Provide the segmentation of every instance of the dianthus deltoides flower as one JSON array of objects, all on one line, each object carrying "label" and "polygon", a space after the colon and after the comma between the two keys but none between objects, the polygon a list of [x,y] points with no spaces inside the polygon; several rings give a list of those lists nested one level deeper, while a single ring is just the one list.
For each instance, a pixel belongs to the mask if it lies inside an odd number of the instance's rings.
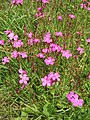
[{"label": "dianthus deltoides flower", "polygon": [[52,41],[51,37],[51,33],[47,32],[49,33],[47,33],[44,35],[44,39],[43,42],[47,43],[51,43]]},{"label": "dianthus deltoides flower", "polygon": [[71,19],[75,19],[77,17],[75,15],[71,14],[69,14],[69,16]]},{"label": "dianthus deltoides flower", "polygon": [[18,56],[18,52],[16,50],[11,53],[11,58],[17,58]]},{"label": "dianthus deltoides flower", "polygon": [[10,62],[10,58],[9,57],[5,57],[3,58],[2,59],[2,64],[5,64]]},{"label": "dianthus deltoides flower", "polygon": [[62,16],[59,15],[58,18],[59,21],[62,21]]},{"label": "dianthus deltoides flower", "polygon": [[58,36],[63,37],[63,35],[61,31],[59,32],[55,32],[55,35]]},{"label": "dianthus deltoides flower", "polygon": [[18,52],[18,56],[19,55],[23,58],[27,58],[27,53],[25,52]]},{"label": "dianthus deltoides flower", "polygon": [[0,40],[0,45],[4,46],[2,45],[4,45],[4,40]]},{"label": "dianthus deltoides flower", "polygon": [[45,58],[44,54],[42,53],[40,53],[36,56],[40,58]]},{"label": "dianthus deltoides flower", "polygon": [[86,41],[86,42],[90,43],[90,39],[89,37]]},{"label": "dianthus deltoides flower", "polygon": [[51,49],[51,51],[56,52],[56,51],[59,52],[61,51],[61,47],[55,43],[51,43],[50,45]]},{"label": "dianthus deltoides flower", "polygon": [[19,48],[24,45],[23,44],[22,40],[16,40],[18,41],[14,41],[13,45],[15,48]]},{"label": "dianthus deltoides flower", "polygon": [[12,0],[11,4],[14,5],[18,5],[18,4],[22,5],[23,4],[23,0]]},{"label": "dianthus deltoides flower", "polygon": [[27,74],[26,70],[19,69],[19,75],[20,73],[19,77],[20,77],[19,83],[22,84],[22,87],[20,88],[24,89],[24,87],[28,84],[29,78],[27,75]]},{"label": "dianthus deltoides flower", "polygon": [[83,104],[83,99],[79,99],[79,98],[78,94],[75,94],[72,90],[68,95],[67,93],[67,97],[68,101],[72,103],[73,105],[73,106],[77,107],[78,106],[82,106]]},{"label": "dianthus deltoides flower", "polygon": [[80,45],[77,49],[77,51],[80,53],[78,54],[83,54],[84,52],[84,48],[81,48]]},{"label": "dianthus deltoides flower", "polygon": [[42,2],[46,4],[47,3],[49,3],[49,0],[42,0]]},{"label": "dianthus deltoides flower", "polygon": [[43,61],[47,64],[45,65],[53,65],[55,61],[55,59],[51,57],[48,57],[48,58]]},{"label": "dianthus deltoides flower", "polygon": [[51,71],[48,75],[43,78],[41,78],[42,84],[42,86],[50,86],[54,85],[56,81],[60,81],[60,77],[59,79],[60,75],[60,74],[56,72],[57,73],[52,72]]},{"label": "dianthus deltoides flower", "polygon": [[72,55],[70,51],[71,50],[61,50],[62,56],[67,58],[67,59],[71,57],[72,57]]},{"label": "dianthus deltoides flower", "polygon": [[90,78],[90,73],[88,76],[89,80]]}]

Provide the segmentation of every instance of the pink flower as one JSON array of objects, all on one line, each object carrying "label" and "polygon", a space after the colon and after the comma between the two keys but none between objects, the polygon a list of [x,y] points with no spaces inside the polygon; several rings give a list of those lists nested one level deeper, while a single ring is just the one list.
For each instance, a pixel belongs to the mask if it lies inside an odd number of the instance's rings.
[{"label": "pink flower", "polygon": [[11,4],[14,5],[22,4],[21,5],[23,4],[23,0],[12,0]]},{"label": "pink flower", "polygon": [[61,47],[55,43],[51,43],[50,46],[52,51],[55,52],[55,51],[60,52],[61,51]]},{"label": "pink flower", "polygon": [[71,102],[72,97],[74,97],[74,92],[72,91],[68,94],[67,95],[67,99]]},{"label": "pink flower", "polygon": [[80,35],[81,34],[78,30],[77,34]]},{"label": "pink flower", "polygon": [[40,58],[45,58],[44,54],[43,53],[39,53],[37,56]]},{"label": "pink flower", "polygon": [[84,52],[84,49],[79,46],[77,49],[77,51],[81,54],[85,53]]},{"label": "pink flower", "polygon": [[52,79],[54,75],[54,72],[51,72],[47,75],[48,79]]},{"label": "pink flower", "polygon": [[18,54],[18,52],[17,51],[13,51],[11,54],[12,59],[13,58],[17,58]]},{"label": "pink flower", "polygon": [[38,13],[37,14],[36,12],[35,17],[39,18],[37,17],[44,17],[44,13],[42,12]]},{"label": "pink flower", "polygon": [[18,35],[15,35],[13,38],[15,41],[18,40]]},{"label": "pink flower", "polygon": [[10,62],[10,58],[6,57],[5,57],[3,58],[2,59],[2,64],[5,64]]},{"label": "pink flower", "polygon": [[19,73],[20,73],[19,77],[20,77],[19,83],[22,84],[21,90],[22,88],[22,91],[27,84],[28,84],[29,78],[27,75],[27,74],[26,70],[19,69]]},{"label": "pink flower", "polygon": [[43,78],[41,78],[42,84],[42,86],[50,86],[54,85],[56,81],[60,81],[60,77],[59,79],[60,75],[58,73],[50,72],[48,75]]},{"label": "pink flower", "polygon": [[4,45],[4,40],[0,40],[0,45],[4,46],[2,45]]},{"label": "pink flower", "polygon": [[86,5],[82,3],[81,6],[81,8],[86,8]]},{"label": "pink flower", "polygon": [[49,3],[49,0],[42,0],[42,1],[44,4]]},{"label": "pink flower", "polygon": [[11,4],[15,4],[16,0],[12,0]]},{"label": "pink flower", "polygon": [[20,78],[19,83],[22,84],[23,83],[26,87],[27,83],[27,82],[29,79],[27,76],[27,74],[22,74],[24,75],[20,74],[19,76],[21,79]]},{"label": "pink flower", "polygon": [[61,21],[62,21],[62,16],[58,16],[58,20]]},{"label": "pink flower", "polygon": [[82,106],[83,104],[83,100],[81,98],[80,100],[78,94],[74,94],[74,92],[72,90],[68,95],[67,93],[67,98],[69,101],[70,102],[74,105],[73,106],[77,107],[78,106]]},{"label": "pink flower", "polygon": [[79,107],[83,106],[84,101],[82,100],[84,99],[79,99],[78,102],[78,106],[81,106]]},{"label": "pink flower", "polygon": [[34,44],[33,39],[34,38],[30,38],[28,41],[28,45],[33,45]]},{"label": "pink flower", "polygon": [[36,9],[38,10],[36,11],[42,11],[42,7],[40,7]]},{"label": "pink flower", "polygon": [[32,38],[33,34],[31,31],[28,35],[28,38]]},{"label": "pink flower", "polygon": [[42,84],[42,86],[52,86],[52,81],[50,79],[49,80],[47,76],[43,77],[45,78],[41,78]]},{"label": "pink flower", "polygon": [[49,15],[48,20],[51,21],[51,17]]},{"label": "pink flower", "polygon": [[89,37],[86,41],[89,43],[90,43],[90,39]]},{"label": "pink flower", "polygon": [[57,81],[55,80],[60,81],[60,80],[59,76],[60,77],[59,73],[54,73],[53,78],[52,76],[53,81]]},{"label": "pink flower", "polygon": [[78,94],[74,94],[71,98],[71,100],[69,100],[73,103],[74,103],[76,99],[77,102],[78,98]]},{"label": "pink flower", "polygon": [[90,73],[88,76],[89,80],[90,78]]},{"label": "pink flower", "polygon": [[72,19],[75,19],[77,17],[75,15],[71,14],[68,16]]},{"label": "pink flower", "polygon": [[16,0],[16,4],[21,4],[22,5],[23,4],[23,0]]},{"label": "pink flower", "polygon": [[45,65],[53,65],[55,61],[55,59],[51,57],[48,57],[48,58],[43,61],[47,64]]},{"label": "pink flower", "polygon": [[25,52],[18,52],[19,55],[23,58],[27,58],[27,53]]},{"label": "pink flower", "polygon": [[21,48],[19,47],[23,46],[23,42],[21,40],[17,40],[16,42],[15,40],[13,46],[16,48]]},{"label": "pink flower", "polygon": [[44,36],[44,37],[49,38],[51,37],[51,33],[49,32],[47,32]]},{"label": "pink flower", "polygon": [[43,54],[44,53],[47,53],[48,52],[48,48],[46,48],[42,49]]},{"label": "pink flower", "polygon": [[52,41],[52,39],[44,38],[44,40],[43,41],[47,43],[51,43]]},{"label": "pink flower", "polygon": [[62,56],[67,58],[67,59],[71,57],[72,57],[72,55],[69,50],[61,50],[62,54]]},{"label": "pink flower", "polygon": [[21,74],[27,74],[26,70],[19,69],[18,72]]},{"label": "pink flower", "polygon": [[[73,99],[72,97],[72,101],[71,101],[74,107],[75,105],[75,107],[80,106],[80,108],[83,104],[83,100],[81,99],[77,99],[79,98],[75,97],[75,94]],[[76,95],[78,96],[77,93]]]},{"label": "pink flower", "polygon": [[14,39],[14,33],[12,31],[9,35],[8,33],[8,36],[10,40]]},{"label": "pink flower", "polygon": [[60,76],[59,73],[50,72],[48,75],[48,78],[51,79],[53,80],[51,81],[60,81],[60,77],[59,79]]},{"label": "pink flower", "polygon": [[4,31],[6,35],[10,34],[12,31],[11,30],[8,30]]},{"label": "pink flower", "polygon": [[48,53],[51,53],[52,51],[52,49],[50,48],[48,48]]},{"label": "pink flower", "polygon": [[63,37],[63,36],[62,32],[55,32],[55,35],[58,36]]},{"label": "pink flower", "polygon": [[85,9],[89,10],[87,11],[90,11],[90,7],[89,7]]},{"label": "pink flower", "polygon": [[36,38],[32,40],[34,41],[32,42],[36,43],[39,43],[40,41],[41,40]]},{"label": "pink flower", "polygon": [[35,16],[36,18],[40,17],[39,13],[36,13]]},{"label": "pink flower", "polygon": [[45,34],[44,37],[43,43],[44,42],[49,43],[53,42],[52,41],[51,37],[50,39],[51,35],[49,32]]}]

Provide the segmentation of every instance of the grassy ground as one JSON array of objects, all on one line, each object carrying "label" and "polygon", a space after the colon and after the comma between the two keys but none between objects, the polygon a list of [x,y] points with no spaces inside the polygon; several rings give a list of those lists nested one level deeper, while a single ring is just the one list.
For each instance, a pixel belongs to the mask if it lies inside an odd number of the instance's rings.
[{"label": "grassy ground", "polygon": [[[19,35],[19,37],[24,43],[26,45],[27,38],[24,35],[24,27],[26,27],[28,34],[31,30],[33,32],[35,37],[40,39],[42,42],[43,36],[46,32],[51,32],[53,40],[57,43],[63,47],[66,42],[66,49],[69,49],[73,55],[70,59],[63,58],[61,54],[54,53],[50,53],[56,60],[55,65],[51,66],[46,66],[44,62],[40,59],[35,56],[41,51],[39,50],[47,46],[41,42],[40,44],[29,47],[23,49],[27,51],[30,58],[30,62],[26,59],[21,59],[18,61],[15,59],[11,59],[11,63],[4,65],[0,62],[0,117],[1,120],[90,120],[90,81],[87,77],[90,71],[90,45],[85,40],[90,37],[90,11],[81,9],[80,4],[83,2],[80,0],[71,0],[73,1],[67,0],[50,0],[50,3],[45,6],[47,7],[43,10],[45,15],[44,17],[36,18],[35,17],[36,12],[38,7],[43,6],[42,2],[36,2],[36,0],[24,0],[23,6],[17,5],[19,6],[12,6],[10,0],[0,0],[0,39],[2,39],[6,42],[8,38],[7,37],[4,32],[6,30],[10,30],[14,31],[14,33]],[[48,74],[50,71],[59,72],[61,76],[60,78],[60,82],[50,87],[43,87],[41,82],[41,78]],[[78,94],[84,101],[83,107],[77,107],[71,106],[73,105],[67,101],[66,95],[72,90]],[[30,79],[27,86],[22,91],[20,84],[18,84],[19,79],[18,74],[18,69],[21,67],[26,70]],[[2,57],[6,56],[10,56],[12,49],[10,45],[5,45],[4,48],[0,46],[0,60],[1,62]],[[77,58],[73,57],[78,53],[76,49],[78,45],[84,48],[84,53]],[[57,40],[54,33],[58,31],[63,31],[64,37]],[[70,14],[74,14],[77,18],[71,20],[68,16]],[[58,22],[57,16],[62,14],[63,20]],[[80,31],[81,35],[76,34],[77,31]],[[49,22],[48,17],[52,17]],[[19,49],[22,51],[22,48]]]}]

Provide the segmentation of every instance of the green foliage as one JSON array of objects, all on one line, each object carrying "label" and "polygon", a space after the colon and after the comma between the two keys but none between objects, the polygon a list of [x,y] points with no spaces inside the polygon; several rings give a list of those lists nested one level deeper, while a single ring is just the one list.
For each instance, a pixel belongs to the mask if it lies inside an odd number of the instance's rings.
[{"label": "green foliage", "polygon": [[[40,44],[26,49],[31,60],[24,59],[26,60],[20,59],[19,63],[16,59],[11,59],[10,64],[6,65],[2,65],[1,60],[4,55],[10,56],[12,50],[10,46],[0,47],[0,119],[3,120],[90,120],[90,80],[86,77],[90,71],[90,47],[88,43],[86,43],[86,39],[90,36],[90,12],[86,10],[81,9],[80,4],[83,2],[80,0],[69,0],[50,0],[50,2],[43,11],[44,11],[45,17],[35,18],[35,15],[37,11],[36,8],[42,6],[41,2],[36,2],[36,0],[24,0],[23,6],[17,5],[19,6],[12,6],[10,0],[0,0],[0,39],[2,39],[6,42],[8,38],[4,33],[4,30],[10,30],[14,31],[14,33],[19,35],[19,38],[23,40],[23,41],[26,46],[27,38],[24,37],[24,28],[26,26],[28,34],[31,30],[37,38],[43,39],[43,35],[47,32],[52,32],[52,37],[59,45],[63,47],[63,43],[65,42],[68,50],[69,48],[73,55],[73,57],[68,60],[57,54],[52,55],[57,59],[57,63],[53,67],[51,66],[49,67],[44,64],[43,60],[36,57],[39,51],[46,46]],[[52,70],[60,73],[61,77],[60,83],[56,83],[56,84],[50,87],[42,87],[41,78],[48,74]],[[75,91],[84,100],[84,104],[82,108],[78,107],[73,107],[71,103],[68,102],[66,96],[71,90]],[[30,80],[28,84],[22,92],[21,87],[18,83],[19,79],[18,73],[18,69],[21,67],[27,71],[29,76]],[[85,49],[85,53],[80,56],[76,59],[73,58],[77,53],[76,49],[78,43]],[[57,31],[62,31],[64,35],[64,39],[60,38],[57,40],[54,34]],[[77,16],[76,20],[70,20],[67,16],[71,13]],[[63,18],[61,22],[57,20],[57,16],[61,14]],[[80,36],[76,35],[76,31],[80,31],[82,35]],[[49,22],[48,17],[52,17]],[[76,87],[75,85],[76,82]]]}]

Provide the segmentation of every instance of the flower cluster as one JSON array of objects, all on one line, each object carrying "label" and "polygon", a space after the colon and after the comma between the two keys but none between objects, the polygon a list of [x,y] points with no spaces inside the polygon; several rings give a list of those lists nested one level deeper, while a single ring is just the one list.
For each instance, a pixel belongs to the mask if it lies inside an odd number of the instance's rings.
[{"label": "flower cluster", "polygon": [[52,53],[53,52],[57,52],[55,51],[60,52],[61,51],[61,47],[57,44],[56,43],[51,43],[50,45]]},{"label": "flower cluster", "polygon": [[17,48],[21,48],[19,47],[23,46],[23,44],[22,40],[20,40],[18,39],[18,35],[17,34],[15,35],[13,31],[9,30],[5,30],[7,31],[4,31],[8,37],[9,38],[8,42],[11,42],[13,45],[13,47]]},{"label": "flower cluster", "polygon": [[86,1],[84,2],[86,3],[82,3],[81,6],[82,9],[86,9],[86,10],[90,11],[90,2]]},{"label": "flower cluster", "polygon": [[31,31],[28,35],[28,45],[33,45],[35,43],[39,43],[40,41],[41,40],[37,38],[33,38],[33,33]]},{"label": "flower cluster", "polygon": [[77,107],[78,106],[82,106],[83,104],[83,99],[79,99],[79,98],[78,94],[75,94],[72,90],[68,95],[67,93],[67,97],[68,101],[72,103],[73,105],[73,106]]},{"label": "flower cluster", "polygon": [[27,53],[25,52],[17,52],[16,50],[11,53],[11,58],[17,58],[19,54],[22,58],[27,58]]},{"label": "flower cluster", "polygon": [[23,0],[12,0],[11,4],[14,5],[18,5],[18,4],[22,5],[23,4]]},{"label": "flower cluster", "polygon": [[14,41],[13,46],[16,48],[21,48],[19,47],[23,46],[23,42],[20,40],[16,40],[18,41]]},{"label": "flower cluster", "polygon": [[50,86],[54,85],[56,81],[60,81],[60,80],[59,76],[60,77],[59,73],[55,72],[57,73],[52,72],[51,71],[48,75],[43,78],[41,78],[42,84],[42,86]]},{"label": "flower cluster", "polygon": [[28,83],[27,82],[29,81],[29,77],[27,76],[27,72],[25,70],[19,69],[19,76],[20,78],[19,83],[22,84],[23,84],[21,88],[24,89],[24,88]]}]

